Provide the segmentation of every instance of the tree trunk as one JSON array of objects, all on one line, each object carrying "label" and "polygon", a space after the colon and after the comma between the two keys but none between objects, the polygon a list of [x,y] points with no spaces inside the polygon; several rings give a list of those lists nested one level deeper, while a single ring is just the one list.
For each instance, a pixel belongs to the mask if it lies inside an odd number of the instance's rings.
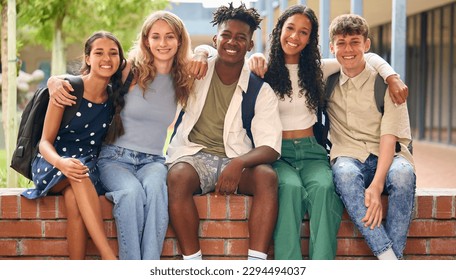
[{"label": "tree trunk", "polygon": [[4,135],[4,139],[6,139],[6,129],[7,123],[6,119],[7,119],[6,113],[8,90],[8,81],[7,77],[8,69],[7,46],[7,5],[6,0],[1,0],[1,5],[2,9],[1,14],[2,18],[1,33],[1,56],[2,86],[1,90],[2,96],[2,109],[3,107],[1,119],[3,127]]},{"label": "tree trunk", "polygon": [[[7,45],[8,51],[8,86],[7,111],[6,147],[7,165],[9,167],[9,162],[12,157],[13,152],[16,145],[17,131],[17,59],[16,36],[16,0],[8,0],[8,7],[7,11],[8,23],[8,41]],[[17,187],[18,177],[17,173],[13,169],[9,168],[7,170],[7,187]]]},{"label": "tree trunk", "polygon": [[56,20],[53,38],[52,55],[51,75],[58,75],[66,73],[66,62],[64,46],[64,41],[62,35],[62,26],[64,15]]}]

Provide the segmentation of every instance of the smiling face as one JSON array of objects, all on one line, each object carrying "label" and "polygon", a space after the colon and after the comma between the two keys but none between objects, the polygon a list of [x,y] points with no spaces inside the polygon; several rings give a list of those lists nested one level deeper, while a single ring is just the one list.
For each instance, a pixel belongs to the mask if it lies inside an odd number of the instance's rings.
[{"label": "smiling face", "polygon": [[280,40],[281,46],[284,53],[285,63],[290,64],[298,64],[301,52],[307,45],[309,40],[312,29],[312,24],[309,18],[302,14],[295,14],[287,19],[284,24],[281,31]]},{"label": "smiling face", "polygon": [[112,40],[103,36],[102,38],[96,39],[91,45],[90,55],[86,55],[85,60],[86,64],[90,66],[90,73],[101,76],[105,78],[110,78],[118,69],[120,65],[120,58],[118,45]]},{"label": "smiling face", "polygon": [[157,20],[152,26],[148,34],[147,39],[145,43],[150,50],[154,58],[154,63],[172,63],[175,56],[178,50],[179,43],[178,38],[170,26],[166,21],[162,20]]},{"label": "smiling face", "polygon": [[228,20],[221,24],[218,29],[218,33],[213,39],[217,49],[218,53],[218,61],[228,64],[235,65],[243,65],[245,54],[253,48],[252,33],[250,26],[242,21],[233,19],[232,20]]},{"label": "smiling face", "polygon": [[337,60],[342,67],[345,74],[350,77],[354,77],[363,71],[365,66],[364,53],[368,51],[370,47],[370,39],[365,39],[363,35],[359,35],[355,34],[353,35],[345,34],[347,35],[340,34],[338,35],[334,35],[332,42],[330,44],[330,50],[335,56]]}]

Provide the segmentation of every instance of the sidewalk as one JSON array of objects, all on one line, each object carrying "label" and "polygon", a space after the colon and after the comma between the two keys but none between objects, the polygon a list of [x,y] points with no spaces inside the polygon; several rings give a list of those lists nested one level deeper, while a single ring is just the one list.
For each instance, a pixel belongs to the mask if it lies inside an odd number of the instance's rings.
[{"label": "sidewalk", "polygon": [[456,190],[456,146],[451,146],[422,141],[414,141],[413,144],[414,151],[413,152],[416,167],[417,179],[417,188],[452,188]]}]

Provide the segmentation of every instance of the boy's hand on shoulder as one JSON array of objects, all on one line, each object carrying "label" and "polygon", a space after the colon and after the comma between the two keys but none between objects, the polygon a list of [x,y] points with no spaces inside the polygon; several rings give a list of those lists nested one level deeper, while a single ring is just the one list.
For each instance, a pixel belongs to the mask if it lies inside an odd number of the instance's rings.
[{"label": "boy's hand on shoulder", "polygon": [[77,103],[74,101],[78,98],[70,93],[74,90],[69,81],[63,79],[58,77],[50,77],[47,83],[50,99],[52,103],[58,107],[62,108],[66,106],[71,106]]},{"label": "boy's hand on shoulder", "polygon": [[405,102],[408,96],[408,88],[398,75],[390,75],[386,80],[388,84],[389,88],[389,93],[393,103],[399,105]]},{"label": "boy's hand on shoulder", "polygon": [[251,71],[258,76],[262,78],[264,78],[264,76],[267,71],[267,64],[265,56],[261,53],[256,53],[251,55],[247,61],[250,71]]},{"label": "boy's hand on shoulder", "polygon": [[207,62],[208,58],[208,53],[204,51],[197,51],[195,53],[190,61],[189,66],[189,74],[190,74],[189,78],[201,79],[205,77],[207,72],[208,66]]}]

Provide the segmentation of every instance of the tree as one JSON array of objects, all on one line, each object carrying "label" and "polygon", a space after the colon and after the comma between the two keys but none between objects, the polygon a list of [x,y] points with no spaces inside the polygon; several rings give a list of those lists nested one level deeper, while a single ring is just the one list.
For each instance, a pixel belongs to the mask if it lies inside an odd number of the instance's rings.
[{"label": "tree", "polygon": [[143,20],[150,12],[165,8],[169,1],[165,0],[76,0],[69,1],[52,0],[24,0],[19,4],[18,11],[18,29],[22,30],[18,37],[22,39],[24,44],[28,43],[39,44],[47,48],[52,50],[51,74],[61,74],[66,72],[65,48],[69,43],[81,41],[95,31],[103,29],[113,32],[122,42],[129,47]]}]

